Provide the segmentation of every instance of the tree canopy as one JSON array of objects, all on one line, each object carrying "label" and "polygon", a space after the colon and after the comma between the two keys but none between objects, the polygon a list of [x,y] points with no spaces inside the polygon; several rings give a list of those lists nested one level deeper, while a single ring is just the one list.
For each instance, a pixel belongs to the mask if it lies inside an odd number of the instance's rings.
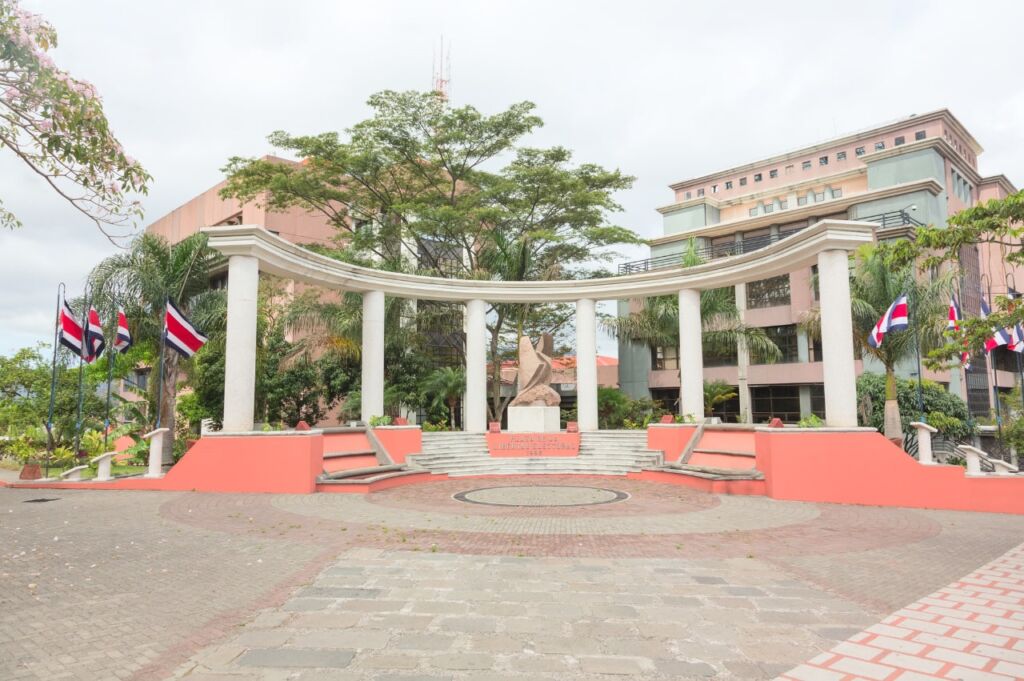
[{"label": "tree canopy", "polygon": [[[299,207],[323,216],[337,231],[337,248],[319,250],[340,259],[389,270],[475,279],[515,281],[582,278],[600,275],[599,263],[611,257],[610,247],[641,241],[633,231],[612,223],[609,216],[620,210],[613,194],[632,185],[633,178],[591,163],[574,164],[571,152],[562,147],[532,148],[522,144],[524,138],[542,124],[531,102],[520,102],[489,116],[470,106],[454,107],[438,93],[384,91],[370,97],[371,117],[349,128],[344,135],[334,132],[302,137],[278,131],[268,137],[273,146],[302,161],[232,157],[225,168],[228,178],[222,195],[280,210]],[[566,305],[494,305],[488,318],[492,360],[515,349],[517,335],[558,331],[572,316]],[[492,361],[492,418],[504,408],[500,394],[500,362]],[[420,305],[415,314],[443,307]]]},{"label": "tree canopy", "polygon": [[[127,155],[111,131],[98,94],[90,83],[73,77],[56,66],[47,52],[58,44],[56,30],[40,16],[21,9],[16,0],[0,0],[0,145],[10,150],[59,195],[95,224],[109,237],[126,235],[112,233],[110,228],[131,227],[142,214],[141,204],[131,195],[146,192],[151,178],[139,163]],[[18,219],[0,203],[0,226],[11,228],[21,225]]]}]

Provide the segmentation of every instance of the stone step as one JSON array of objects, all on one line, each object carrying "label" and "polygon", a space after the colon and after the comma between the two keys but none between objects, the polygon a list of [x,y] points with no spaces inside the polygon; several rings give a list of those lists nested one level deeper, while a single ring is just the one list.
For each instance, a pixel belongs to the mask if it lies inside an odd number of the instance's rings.
[{"label": "stone step", "polygon": [[[428,466],[431,470],[445,470],[451,468],[514,468],[518,467],[541,468],[564,468],[583,469],[608,468],[641,469],[641,465],[631,461],[579,461],[555,460],[539,458],[517,458],[515,459],[498,460],[492,459],[480,460],[455,461],[443,463],[434,463]],[[419,461],[416,465],[421,465]]]},{"label": "stone step", "polygon": [[700,453],[724,455],[731,456],[756,457],[755,451],[739,450],[724,449],[704,448],[698,447],[693,450],[694,453]]},{"label": "stone step", "polygon": [[325,452],[323,456],[324,459],[334,459],[339,458],[360,456],[375,455],[375,451],[371,449],[366,450],[354,450],[338,452]]},{"label": "stone step", "polygon": [[733,469],[705,466],[685,464],[677,464],[674,466],[667,466],[661,470],[671,471],[674,470],[694,474],[698,477],[709,477],[722,480],[736,479],[760,480],[764,479],[763,473],[755,469]]},{"label": "stone step", "polygon": [[376,474],[381,474],[395,472],[402,470],[405,466],[401,464],[394,464],[390,465],[358,468],[356,468],[336,471],[324,474],[323,478],[334,480],[349,478],[359,477]]},{"label": "stone step", "polygon": [[322,485],[345,486],[360,485],[389,479],[421,474],[429,471],[419,470],[410,470],[406,469],[392,472],[388,472],[373,476],[356,478],[332,479],[321,477],[317,479],[317,484]]},{"label": "stone step", "polygon": [[483,472],[479,471],[460,471],[456,470],[447,472],[449,477],[460,477],[482,475],[500,475],[504,476],[511,475],[570,475],[587,474],[602,475],[624,477],[629,472],[607,471],[573,470],[546,470],[510,469],[508,470],[499,470]]}]

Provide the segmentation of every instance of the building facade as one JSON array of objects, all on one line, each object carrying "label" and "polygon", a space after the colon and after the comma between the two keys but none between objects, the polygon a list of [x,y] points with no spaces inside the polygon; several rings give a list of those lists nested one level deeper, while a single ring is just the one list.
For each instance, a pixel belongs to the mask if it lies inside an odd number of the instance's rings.
[{"label": "building facade", "polygon": [[[675,267],[692,240],[705,261],[756,250],[792,235],[823,219],[854,220],[877,223],[877,240],[905,238],[919,225],[944,226],[948,217],[980,201],[1005,197],[1017,190],[1004,175],[981,177],[976,161],[983,148],[951,112],[945,109],[907,118],[730,169],[672,184],[674,202],[657,210],[663,217],[663,235],[650,241],[650,258],[620,265],[620,274]],[[739,348],[722,348],[704,355],[704,379],[723,381],[736,388],[738,397],[714,411],[726,421],[761,422],[775,416],[791,422],[809,414],[824,414],[823,377],[820,343],[813,342],[797,327],[802,315],[819,301],[812,286],[813,267],[735,286],[735,299],[744,324],[763,328],[783,352],[780,362],[762,363]],[[652,348],[619,340],[620,386],[635,397],[652,397],[670,404],[678,399],[681,379],[675,348]],[[973,357],[971,369],[936,372],[925,369],[923,374],[967,400],[974,416],[989,416],[993,404],[993,383],[1008,391],[1017,378],[1016,357],[1002,348],[989,357]],[[982,288],[986,295],[1006,294],[1018,279],[1024,287],[1024,275],[1016,274],[994,247],[983,246],[961,253],[964,275],[960,288],[965,315],[978,315]],[[872,358],[857,358],[857,372],[883,370]],[[619,301],[620,316],[640,308],[641,300]],[[916,364],[898,367],[900,376],[916,376]]]}]

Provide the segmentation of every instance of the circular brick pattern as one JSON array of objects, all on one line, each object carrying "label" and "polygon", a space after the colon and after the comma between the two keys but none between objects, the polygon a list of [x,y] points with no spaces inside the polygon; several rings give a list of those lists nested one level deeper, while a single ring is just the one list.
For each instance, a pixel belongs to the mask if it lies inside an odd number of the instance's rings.
[{"label": "circular brick pattern", "polygon": [[538,486],[510,486],[483,488],[464,491],[452,496],[455,500],[467,503],[506,507],[570,507],[599,505],[619,502],[629,498],[629,494],[619,491],[592,487],[574,486],[536,485]]}]

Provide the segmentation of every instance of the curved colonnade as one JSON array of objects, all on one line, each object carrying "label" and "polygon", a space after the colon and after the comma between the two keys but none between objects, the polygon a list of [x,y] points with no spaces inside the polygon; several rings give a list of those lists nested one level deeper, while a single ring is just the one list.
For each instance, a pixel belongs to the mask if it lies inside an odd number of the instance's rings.
[{"label": "curved colonnade", "polygon": [[362,420],[384,413],[384,296],[454,302],[466,304],[466,431],[486,431],[486,311],[488,303],[530,303],[573,302],[576,306],[578,423],[581,431],[597,430],[596,303],[601,300],[638,298],[671,294],[679,297],[681,394],[680,414],[703,419],[703,372],[700,291],[772,277],[817,264],[821,309],[826,425],[838,427],[856,426],[856,393],[848,269],[848,252],[874,240],[874,223],[827,219],[762,249],[693,266],[598,279],[518,282],[437,278],[376,270],[336,261],[293,244],[257,226],[205,227],[210,245],[228,258],[228,300],[224,414],[223,425],[226,432],[251,432],[254,421],[257,292],[259,271],[325,288],[360,293],[363,297],[362,367]]}]

